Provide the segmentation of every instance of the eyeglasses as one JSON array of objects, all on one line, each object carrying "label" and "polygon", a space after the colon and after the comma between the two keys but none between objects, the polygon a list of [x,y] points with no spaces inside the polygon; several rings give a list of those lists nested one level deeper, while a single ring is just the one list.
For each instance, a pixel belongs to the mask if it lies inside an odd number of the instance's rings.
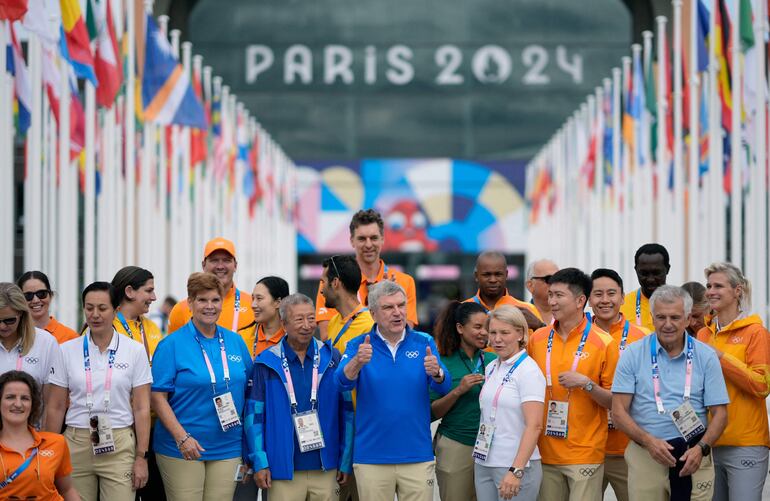
[{"label": "eyeglasses", "polygon": [[35,296],[41,300],[48,298],[52,291],[46,289],[42,289],[37,291],[31,292],[24,292],[24,296],[27,302],[32,301]]},{"label": "eyeglasses", "polygon": [[19,317],[17,315],[16,317],[12,317],[3,319],[0,319],[0,323],[4,324],[7,326],[11,326],[15,324],[19,321]]},{"label": "eyeglasses", "polygon": [[541,280],[547,283],[552,277],[552,275],[550,273],[549,275],[539,276],[532,276],[531,279],[536,280],[534,279]]},{"label": "eyeglasses", "polygon": [[336,275],[337,278],[340,278],[340,274],[338,269],[334,261],[335,257],[339,257],[337,254],[336,256],[332,256],[330,257],[330,261],[332,265],[334,268]]}]

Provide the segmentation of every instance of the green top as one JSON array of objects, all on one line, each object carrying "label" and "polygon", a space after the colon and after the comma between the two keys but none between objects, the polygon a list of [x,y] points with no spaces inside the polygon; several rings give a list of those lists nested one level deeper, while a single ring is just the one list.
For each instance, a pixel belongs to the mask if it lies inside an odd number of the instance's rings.
[{"label": "green top", "polygon": [[[451,439],[466,445],[474,446],[478,430],[480,418],[479,396],[482,385],[476,385],[463,395],[458,398],[454,405],[443,418],[438,428],[438,432]],[[485,374],[486,367],[497,358],[496,354],[488,352],[483,352],[483,371],[480,357],[481,349],[474,354],[473,360],[470,360],[462,349],[458,349],[455,353],[441,359],[449,371],[452,377],[452,389],[457,388],[464,376],[473,373]],[[431,402],[442,398],[436,393],[431,391]]]}]

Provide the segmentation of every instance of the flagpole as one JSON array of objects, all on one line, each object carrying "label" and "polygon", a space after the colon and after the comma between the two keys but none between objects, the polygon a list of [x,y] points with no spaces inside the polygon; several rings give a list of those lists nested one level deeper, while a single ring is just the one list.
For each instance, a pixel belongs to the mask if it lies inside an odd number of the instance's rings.
[{"label": "flagpole", "polygon": [[87,80],[85,84],[85,143],[84,147],[85,161],[84,225],[83,262],[83,276],[85,284],[91,284],[95,279],[95,169],[95,125],[96,115],[95,88],[91,82]]},{"label": "flagpole", "polygon": [[[70,95],[70,69],[67,63],[63,62],[61,74],[59,133],[59,194],[57,215],[60,230],[59,235],[57,273],[56,285],[62,293],[59,296],[59,320],[66,325],[75,325],[75,308],[76,286],[71,279],[71,270],[75,269],[76,259],[73,258],[68,240],[76,242],[72,230],[65,232],[64,228],[72,228],[75,220],[70,217],[70,209],[71,191],[76,190],[77,178],[70,160]],[[74,178],[75,182],[70,181]]]},{"label": "flagpole", "polygon": [[124,133],[125,149],[124,167],[125,175],[125,185],[124,192],[125,200],[123,206],[125,213],[125,225],[122,232],[124,236],[123,259],[119,266],[136,263],[136,248],[137,244],[136,233],[136,147],[135,143],[136,135],[135,99],[136,79],[136,33],[134,0],[126,0],[126,21],[128,41],[128,52],[126,60],[125,125]]},{"label": "flagpole", "polygon": [[685,258],[687,273],[684,280],[697,280],[697,268],[703,263],[699,258],[699,246],[696,241],[701,234],[698,222],[699,192],[699,173],[700,141],[698,107],[699,99],[698,46],[697,42],[698,24],[697,0],[691,0],[690,6],[689,33],[690,54],[689,63],[689,85],[690,89],[689,110],[689,171],[687,179],[686,213],[686,227]]},{"label": "flagpole", "polygon": [[[619,192],[620,188],[618,184],[621,165],[621,138],[622,134],[621,123],[621,118],[622,72],[621,68],[616,67],[612,69],[613,115],[613,149],[611,185],[610,195],[611,219],[611,227],[618,228],[620,224],[619,199]],[[607,264],[614,269],[621,269],[620,246],[618,239],[612,237],[611,242],[611,250],[610,254],[611,258]]]},{"label": "flagpole", "polygon": [[666,39],[666,31],[667,19],[664,15],[656,17],[657,31],[658,72],[657,77],[657,141],[655,170],[657,177],[657,186],[653,187],[656,198],[654,208],[656,224],[653,240],[660,242],[666,241],[664,235],[668,226],[668,214],[663,203],[664,195],[667,191],[667,183],[665,174],[667,170],[667,116],[668,104],[667,100],[668,94],[666,86],[667,79],[668,57]]},{"label": "flagpole", "polygon": [[768,268],[767,259],[768,240],[767,235],[767,187],[766,183],[767,147],[766,139],[767,135],[766,111],[767,107],[767,82],[766,73],[761,70],[765,68],[766,49],[765,40],[768,30],[766,5],[762,2],[754,2],[754,6],[758,8],[754,11],[755,53],[759,79],[757,93],[755,142],[754,149],[756,153],[756,163],[752,172],[752,178],[751,189],[753,193],[754,205],[750,212],[754,214],[756,224],[750,231],[755,235],[754,248],[755,274],[752,278],[755,282],[754,292],[755,309],[760,314],[766,326],[770,319],[768,314],[767,293],[767,272]]},{"label": "flagpole", "polygon": [[674,90],[673,94],[674,104],[674,170],[673,233],[671,242],[672,252],[672,257],[671,261],[674,265],[669,280],[675,283],[681,283],[684,278],[685,257],[683,241],[685,236],[684,219],[684,181],[683,150],[683,113],[682,92],[683,88],[682,47],[682,0],[673,0],[673,33],[674,38],[673,59]]},{"label": "flagpole", "polygon": [[709,189],[708,194],[710,201],[707,208],[708,213],[707,236],[709,242],[713,242],[713,245],[706,246],[706,262],[724,261],[726,246],[725,212],[726,202],[724,191],[722,187],[723,174],[721,108],[718,94],[719,90],[718,75],[719,64],[716,47],[721,41],[716,38],[716,10],[719,6],[715,4],[710,8],[709,29],[709,84],[708,93],[709,105],[708,109],[709,131],[709,171],[707,177]]},{"label": "flagpole", "polygon": [[731,63],[732,118],[731,141],[731,179],[730,214],[730,261],[741,269],[743,266],[743,245],[742,210],[743,200],[742,173],[742,157],[741,136],[742,87],[740,37],[740,6],[736,4],[735,15],[731,17],[731,53],[732,59]]},{"label": "flagpole", "polygon": [[[620,169],[618,197],[618,205],[620,212],[621,233],[622,237],[619,244],[620,256],[620,268],[624,276],[633,276],[633,265],[629,250],[632,234],[631,205],[629,188],[631,169],[635,152],[631,146],[624,140],[621,147],[623,151]],[[621,57],[623,81],[621,91],[626,94],[626,100],[623,101],[624,105],[632,98],[628,91],[629,83],[632,79],[632,59],[628,56]]]},{"label": "flagpole", "polygon": [[30,125],[27,133],[26,150],[26,169],[24,187],[24,267],[28,270],[40,269],[42,265],[42,215],[37,204],[41,198],[41,165],[42,155],[41,132],[42,96],[41,47],[39,37],[34,33],[29,32],[27,64],[29,73],[29,85],[31,93]]},{"label": "flagpole", "polygon": [[[183,219],[183,239],[187,248],[187,252],[184,257],[185,273],[188,274],[194,271],[195,257],[200,256],[200,249],[194,248],[193,231],[193,208],[190,197],[190,181],[192,172],[191,159],[191,127],[187,126],[181,128],[180,135],[182,152],[181,159],[181,171],[180,175],[182,183],[181,204],[181,212]],[[192,84],[192,43],[186,41],[181,44],[181,59],[183,70],[188,77]],[[181,36],[180,30],[175,30],[177,38]]]},{"label": "flagpole", "polygon": [[643,210],[642,220],[643,224],[643,243],[654,241],[654,224],[655,220],[653,187],[653,175],[655,163],[651,149],[651,132],[652,120],[647,101],[647,86],[648,76],[653,70],[653,31],[646,30],[642,33],[643,39],[643,92],[645,96],[645,105],[641,111],[642,117],[643,139],[642,146],[645,163],[640,173],[641,181],[641,199]]},{"label": "flagpole", "polygon": [[[8,22],[0,20],[0,178],[7,180],[14,180],[14,164],[13,143],[14,131],[12,123],[12,82],[10,74],[6,72],[6,47],[10,38],[10,33],[6,33]],[[0,269],[9,270],[10,277],[14,275],[14,224],[15,206],[14,187],[12,182],[2,182],[0,186],[0,240],[7,243],[0,246]]]}]

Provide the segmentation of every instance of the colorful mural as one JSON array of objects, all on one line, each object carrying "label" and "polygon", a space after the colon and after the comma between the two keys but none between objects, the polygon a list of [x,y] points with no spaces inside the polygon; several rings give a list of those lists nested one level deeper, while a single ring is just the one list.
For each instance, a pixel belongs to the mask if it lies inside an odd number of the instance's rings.
[{"label": "colorful mural", "polygon": [[415,252],[440,251],[470,253],[493,249],[509,253],[523,252],[526,246],[525,237],[526,222],[524,201],[525,165],[522,161],[481,162],[447,159],[366,159],[355,162],[335,163],[299,163],[298,195],[299,205],[298,252],[305,254],[350,252],[348,224],[352,215],[362,208],[376,208],[385,220],[385,251]]}]

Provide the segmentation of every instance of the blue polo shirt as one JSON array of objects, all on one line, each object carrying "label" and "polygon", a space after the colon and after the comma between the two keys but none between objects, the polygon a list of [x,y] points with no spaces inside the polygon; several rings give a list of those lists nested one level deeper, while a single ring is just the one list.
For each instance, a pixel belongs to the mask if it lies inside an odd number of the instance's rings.
[{"label": "blue polo shirt", "polygon": [[[681,353],[671,359],[658,341],[657,356],[660,372],[660,382],[661,396],[666,413],[662,415],[658,413],[653,390],[651,344],[653,338],[657,339],[655,332],[628,346],[619,361],[615,374],[612,389],[612,393],[634,394],[629,411],[632,419],[643,429],[655,437],[667,440],[682,437],[671,418],[671,412],[684,402],[684,392],[686,365],[686,343]],[[725,382],[717,355],[708,345],[693,339],[693,370],[690,402],[703,424],[707,426],[707,407],[729,403]]]},{"label": "blue polo shirt", "polygon": [[[286,335],[281,342],[288,365],[297,401],[297,412],[301,413],[311,410],[310,400],[312,385],[313,357],[316,351],[314,342],[310,342],[303,364],[288,343]],[[300,449],[295,431],[293,435],[294,447],[294,471],[322,470],[320,450],[316,450],[302,453]],[[293,420],[290,425],[293,429]]]},{"label": "blue polo shirt", "polygon": [[[201,453],[202,460],[216,460],[238,458],[242,456],[242,445],[243,427],[238,426],[223,432],[218,419],[213,398],[217,395],[230,391],[242,422],[247,388],[252,367],[252,361],[248,348],[240,336],[217,325],[217,335],[210,339],[197,333],[192,320],[162,340],[158,345],[153,358],[153,380],[152,391],[168,393],[168,401],[178,421],[199,443],[206,450]],[[161,421],[156,420],[153,447],[155,452],[174,458],[182,458],[174,439]],[[230,377],[229,385],[225,385],[222,360],[218,337],[223,336]],[[208,370],[202,354],[201,347],[206,351],[216,377],[216,392],[213,391]]]}]

